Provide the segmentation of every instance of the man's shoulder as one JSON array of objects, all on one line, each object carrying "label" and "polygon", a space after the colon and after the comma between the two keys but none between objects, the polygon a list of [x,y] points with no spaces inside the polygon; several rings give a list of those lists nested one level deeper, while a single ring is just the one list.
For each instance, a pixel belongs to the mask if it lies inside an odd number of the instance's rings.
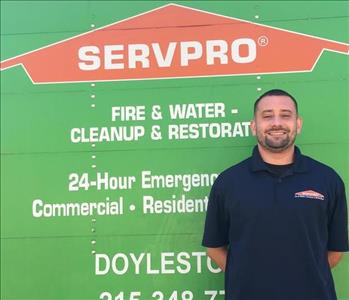
[{"label": "man's shoulder", "polygon": [[247,171],[248,171],[250,163],[251,157],[249,157],[237,163],[222,171],[219,175],[216,180],[216,184],[224,184],[228,182],[230,182],[235,178],[240,176]]},{"label": "man's shoulder", "polygon": [[330,166],[322,162],[311,157],[306,155],[302,155],[308,166],[309,171],[316,174],[337,180],[341,181],[341,179],[335,169],[334,169]]}]

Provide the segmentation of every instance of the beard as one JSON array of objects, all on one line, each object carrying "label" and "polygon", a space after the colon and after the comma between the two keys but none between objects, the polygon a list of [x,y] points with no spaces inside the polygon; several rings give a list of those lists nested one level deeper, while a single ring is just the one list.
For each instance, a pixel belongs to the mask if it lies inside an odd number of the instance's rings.
[{"label": "beard", "polygon": [[[268,130],[264,133],[260,132],[257,132],[257,139],[259,144],[266,149],[272,152],[277,153],[281,152],[287,149],[293,145],[295,141],[296,135],[296,134],[291,132],[289,129],[281,127],[272,127],[274,128]],[[279,136],[275,136],[268,134],[276,131],[281,131],[285,132],[281,135]]]}]

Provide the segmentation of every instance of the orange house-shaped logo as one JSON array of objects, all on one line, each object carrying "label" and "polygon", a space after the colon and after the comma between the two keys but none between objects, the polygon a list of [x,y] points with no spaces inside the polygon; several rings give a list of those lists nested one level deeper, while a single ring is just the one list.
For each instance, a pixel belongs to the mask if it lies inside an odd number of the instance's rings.
[{"label": "orange house-shaped logo", "polygon": [[175,78],[285,73],[312,71],[324,50],[349,54],[349,44],[338,42],[272,27],[234,18],[211,13],[175,4],[169,4],[148,12],[70,38],[12,58],[1,61],[1,71],[21,64],[34,84],[61,83]]}]

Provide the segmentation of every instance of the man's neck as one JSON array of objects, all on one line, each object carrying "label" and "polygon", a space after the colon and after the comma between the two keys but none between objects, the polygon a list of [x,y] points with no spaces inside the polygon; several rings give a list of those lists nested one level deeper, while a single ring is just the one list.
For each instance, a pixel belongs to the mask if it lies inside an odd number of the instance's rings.
[{"label": "man's neck", "polygon": [[259,144],[258,145],[258,149],[261,156],[264,162],[275,165],[284,165],[293,163],[295,149],[293,144],[291,147],[290,147],[281,152],[272,152],[264,148]]}]

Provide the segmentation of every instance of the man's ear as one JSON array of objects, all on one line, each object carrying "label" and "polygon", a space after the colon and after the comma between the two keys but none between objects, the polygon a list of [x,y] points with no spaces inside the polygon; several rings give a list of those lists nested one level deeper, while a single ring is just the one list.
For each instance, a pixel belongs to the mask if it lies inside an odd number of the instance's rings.
[{"label": "man's ear", "polygon": [[298,116],[297,119],[297,134],[300,134],[302,129],[303,124],[303,120],[302,118]]},{"label": "man's ear", "polygon": [[253,136],[256,136],[256,123],[254,119],[252,119],[250,123],[250,128],[252,132]]}]

